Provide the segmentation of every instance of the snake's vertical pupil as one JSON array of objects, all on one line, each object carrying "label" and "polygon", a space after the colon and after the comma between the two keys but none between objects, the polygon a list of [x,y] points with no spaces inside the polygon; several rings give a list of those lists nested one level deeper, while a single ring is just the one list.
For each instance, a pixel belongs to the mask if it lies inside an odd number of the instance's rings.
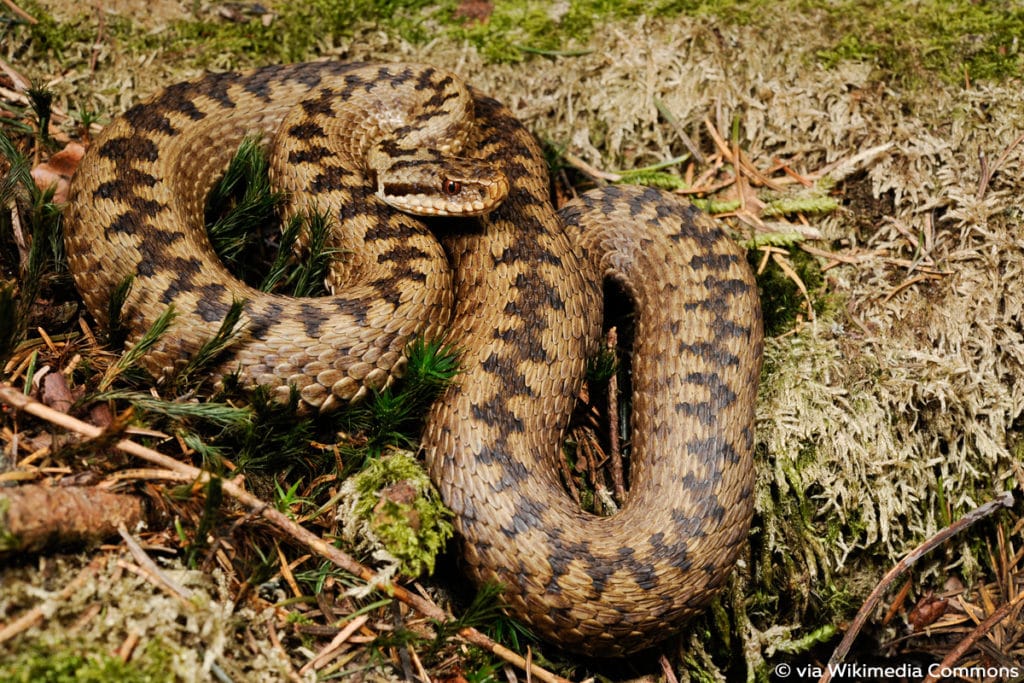
[{"label": "snake's vertical pupil", "polygon": [[445,179],[442,184],[443,188],[443,192],[448,195],[454,195],[458,194],[461,190],[461,183],[457,181]]}]

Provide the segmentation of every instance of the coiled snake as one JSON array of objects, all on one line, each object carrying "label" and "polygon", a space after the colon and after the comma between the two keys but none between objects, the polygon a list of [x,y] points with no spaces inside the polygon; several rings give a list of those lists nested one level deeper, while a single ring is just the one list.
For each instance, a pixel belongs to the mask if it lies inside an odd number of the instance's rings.
[{"label": "coiled snake", "polygon": [[[92,146],[74,176],[66,221],[66,246],[75,281],[91,313],[104,324],[112,291],[127,275],[135,278],[123,315],[134,343],[169,304],[178,312],[168,335],[144,358],[154,375],[170,374],[214,334],[233,300],[244,300],[244,332],[220,371],[238,371],[246,383],[271,385],[284,396],[294,384],[306,404],[324,410],[383,386],[402,369],[404,349],[412,337],[444,335],[462,350],[462,371],[432,408],[423,440],[429,471],[455,515],[468,573],[477,581],[499,581],[508,610],[541,636],[571,649],[601,656],[619,655],[648,646],[673,632],[721,587],[745,539],[752,512],[753,410],[761,356],[761,323],[755,285],[741,250],[693,207],[661,191],[616,186],[588,192],[557,213],[551,206],[546,165],[534,139],[501,104],[468,88],[449,73],[427,66],[312,63],[214,75],[170,87],[116,119]],[[256,133],[272,138],[272,178],[299,202],[293,211],[329,207],[341,226],[333,246],[341,253],[331,296],[309,300],[255,292],[231,276],[213,252],[203,226],[204,199],[244,136]],[[600,327],[601,278],[618,279],[635,301],[631,487],[623,510],[607,518],[584,513],[563,491],[557,468],[561,439]],[[421,221],[392,207],[417,213],[478,215],[446,225],[443,249]]]}]

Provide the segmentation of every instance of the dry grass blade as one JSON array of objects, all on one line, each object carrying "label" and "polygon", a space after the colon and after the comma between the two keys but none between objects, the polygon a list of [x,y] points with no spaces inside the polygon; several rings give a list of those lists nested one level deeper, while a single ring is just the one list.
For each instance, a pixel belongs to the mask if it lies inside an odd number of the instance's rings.
[{"label": "dry grass blade", "polygon": [[990,167],[986,165],[981,174],[977,195],[979,199],[983,198],[987,191],[988,185],[994,175],[1002,166],[1015,147],[1024,142],[1024,134],[1021,134],[1008,145],[994,163]]},{"label": "dry grass blade", "polygon": [[806,286],[802,279],[789,263],[782,251],[772,249],[772,259],[786,275],[797,287],[803,296],[805,301],[808,318],[812,321],[815,317],[813,303]]},{"label": "dry grass blade", "polygon": [[891,299],[904,290],[918,283],[929,280],[940,280],[943,276],[938,274],[928,273],[912,277],[905,280],[891,290],[883,299],[883,303],[888,303]]},{"label": "dry grass blade", "polygon": [[364,614],[356,617],[345,626],[314,658],[299,670],[299,674],[304,674],[311,669],[320,669],[332,660],[338,654],[341,647],[354,633],[364,626],[369,619],[368,615]]},{"label": "dry grass blade", "polygon": [[139,542],[122,524],[117,531],[137,563],[141,574],[149,581],[161,589],[166,591],[180,600],[183,605],[191,605],[190,601],[195,597],[193,592],[173,579],[157,565],[145,551]]},{"label": "dry grass blade", "polygon": [[662,100],[658,98],[653,99],[655,106],[664,119],[667,121],[696,161],[701,164],[705,164],[705,158],[699,147],[686,132],[677,118],[669,109]]}]

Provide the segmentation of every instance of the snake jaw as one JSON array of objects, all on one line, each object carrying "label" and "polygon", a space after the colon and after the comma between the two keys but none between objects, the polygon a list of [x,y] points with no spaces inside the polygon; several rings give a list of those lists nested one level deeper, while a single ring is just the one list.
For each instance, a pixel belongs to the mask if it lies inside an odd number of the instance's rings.
[{"label": "snake jaw", "polygon": [[[376,195],[387,204],[399,210],[413,215],[426,216],[474,217],[487,214],[499,206],[508,194],[509,185],[505,177],[501,175],[490,179],[454,180],[446,177],[438,183],[425,187],[421,185],[386,181],[379,178]],[[449,187],[449,192],[444,191],[445,186]]]},{"label": "snake jaw", "polygon": [[385,141],[368,153],[369,177],[376,178],[376,196],[387,204],[405,213],[420,216],[472,217],[487,214],[499,206],[509,194],[509,182],[503,172],[483,160],[448,155],[440,151],[406,150]]}]

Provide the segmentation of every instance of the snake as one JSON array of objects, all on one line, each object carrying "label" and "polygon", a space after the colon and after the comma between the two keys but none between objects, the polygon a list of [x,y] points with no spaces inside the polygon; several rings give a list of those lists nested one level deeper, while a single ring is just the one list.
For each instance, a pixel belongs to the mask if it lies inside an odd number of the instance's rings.
[{"label": "snake", "polygon": [[[162,382],[199,354],[235,301],[244,303],[240,331],[213,376],[234,375],[246,386],[265,385],[281,400],[296,391],[307,410],[330,411],[382,389],[405,371],[407,346],[418,336],[442,338],[460,350],[460,370],[427,413],[421,447],[427,469],[454,517],[463,569],[476,584],[500,584],[504,611],[559,648],[599,657],[620,657],[649,647],[683,628],[723,587],[745,543],[753,515],[754,410],[763,344],[757,286],[743,251],[718,224],[676,194],[650,188],[610,185],[589,190],[555,210],[547,162],[536,139],[508,108],[444,69],[428,65],[323,61],[212,74],[168,87],[110,122],[89,148],[73,177],[64,222],[69,267],[89,313],[102,325],[111,325],[109,303],[120,284],[131,279],[120,317],[133,346],[169,307],[176,313],[169,328],[139,361]],[[271,178],[295,203],[285,212],[322,211],[335,222],[330,294],[312,299],[259,292],[236,279],[216,256],[204,227],[204,200],[244,138],[259,135],[271,154]],[[634,306],[635,339],[628,361],[631,381],[629,490],[620,510],[609,517],[586,512],[566,493],[559,469],[564,434],[602,328],[602,286],[617,282]]]}]

